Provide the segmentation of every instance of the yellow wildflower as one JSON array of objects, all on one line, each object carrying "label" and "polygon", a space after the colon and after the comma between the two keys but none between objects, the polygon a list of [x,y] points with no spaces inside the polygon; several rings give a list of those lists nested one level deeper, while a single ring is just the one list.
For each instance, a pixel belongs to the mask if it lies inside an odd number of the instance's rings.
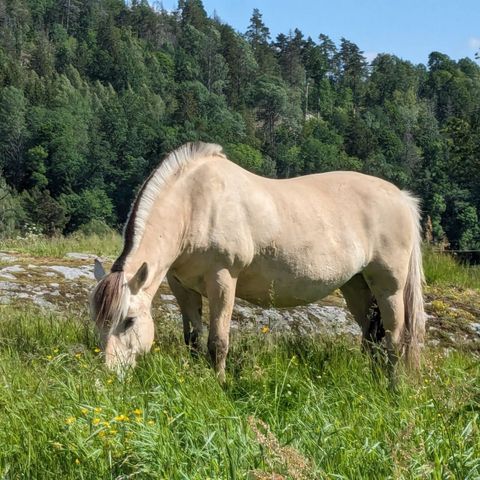
[{"label": "yellow wildflower", "polygon": [[98,413],[102,412],[102,408],[100,407],[95,407],[94,410],[94,412],[98,414]]},{"label": "yellow wildflower", "polygon": [[65,421],[65,423],[69,425],[74,423],[76,420],[77,419],[73,416],[68,417]]},{"label": "yellow wildflower", "polygon": [[115,417],[114,420],[118,422],[124,422],[128,421],[129,418],[126,415],[122,414]]},{"label": "yellow wildflower", "polygon": [[78,458],[75,460],[75,464],[79,465],[80,464],[80,460]]},{"label": "yellow wildflower", "polygon": [[100,418],[96,417],[94,419],[93,417],[92,423],[93,425],[97,425],[100,424],[101,421]]},{"label": "yellow wildflower", "polygon": [[77,352],[75,355],[75,356],[77,359],[81,358],[82,354],[81,352]]},{"label": "yellow wildflower", "polygon": [[83,415],[87,415],[89,412],[89,410],[83,407],[83,408],[80,409],[80,410]]},{"label": "yellow wildflower", "polygon": [[107,384],[111,384],[113,381],[114,380],[110,378],[108,379],[107,380]]},{"label": "yellow wildflower", "polygon": [[155,421],[151,420],[150,420],[146,423],[150,426],[151,426],[155,425]]},{"label": "yellow wildflower", "polygon": [[59,350],[60,349],[57,348],[53,349],[53,353],[55,353],[55,354],[59,352]]},{"label": "yellow wildflower", "polygon": [[116,435],[118,432],[118,430],[114,429],[110,429],[109,432],[110,435]]},{"label": "yellow wildflower", "polygon": [[270,328],[269,327],[265,325],[265,326],[262,327],[261,331],[263,334],[267,334],[270,330]]},{"label": "yellow wildflower", "polygon": [[52,358],[52,355],[48,355],[46,356],[47,360],[52,360],[53,356]]},{"label": "yellow wildflower", "polygon": [[138,415],[136,416],[142,415],[142,413],[143,413],[141,409],[137,408],[138,409],[133,410],[134,415]]},{"label": "yellow wildflower", "polygon": [[99,353],[101,351],[100,348],[96,347],[94,350],[95,353]]}]

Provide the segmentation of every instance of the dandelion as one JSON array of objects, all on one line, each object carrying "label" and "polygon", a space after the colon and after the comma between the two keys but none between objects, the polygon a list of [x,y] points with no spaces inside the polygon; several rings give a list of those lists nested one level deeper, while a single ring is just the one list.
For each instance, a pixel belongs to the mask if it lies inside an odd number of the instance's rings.
[{"label": "dandelion", "polygon": [[122,414],[115,417],[114,420],[118,422],[125,422],[129,420],[128,416]]},{"label": "dandelion", "polygon": [[98,433],[98,436],[101,438],[105,437],[106,433],[104,430],[100,430]]},{"label": "dandelion", "polygon": [[98,413],[102,412],[102,408],[100,407],[95,407],[94,410],[94,412],[98,414]]},{"label": "dandelion", "polygon": [[99,425],[101,421],[100,418],[96,417],[94,419],[93,417],[92,423],[94,426]]},{"label": "dandelion", "polygon": [[262,327],[261,331],[264,335],[265,334],[269,333],[270,329],[269,327],[265,325],[265,326]]},{"label": "dandelion", "polygon": [[95,347],[94,351],[95,353],[99,353],[101,351],[100,348],[96,347]]},{"label": "dandelion", "polygon": [[143,415],[141,414],[143,413],[141,409],[137,408],[138,409],[133,410],[133,414],[137,416]]},{"label": "dandelion", "polygon": [[110,423],[107,421],[103,421],[102,424],[103,425],[107,428],[111,427],[110,426]]},{"label": "dandelion", "polygon": [[89,412],[89,410],[88,409],[83,407],[83,408],[80,409],[80,410],[83,415],[87,415]]},{"label": "dandelion", "polygon": [[66,418],[65,423],[68,425],[73,424],[76,420],[77,419],[73,416],[69,416],[71,417]]}]

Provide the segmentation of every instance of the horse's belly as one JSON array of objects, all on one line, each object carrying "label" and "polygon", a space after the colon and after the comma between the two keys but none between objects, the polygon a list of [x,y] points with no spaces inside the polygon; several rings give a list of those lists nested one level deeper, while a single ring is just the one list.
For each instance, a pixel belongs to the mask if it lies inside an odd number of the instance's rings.
[{"label": "horse's belly", "polygon": [[250,282],[246,284],[239,280],[236,291],[236,296],[242,299],[257,305],[265,307],[293,307],[308,304],[323,298],[333,291],[336,287],[331,288],[324,285],[319,285],[311,283],[308,284],[301,282],[292,285],[288,288],[281,287],[271,282],[270,283]]},{"label": "horse's belly", "polygon": [[240,273],[238,278],[236,292],[236,296],[258,305],[271,307],[291,307],[311,303],[324,297],[343,284],[354,274],[350,272],[344,275],[340,274],[336,276],[308,275],[300,275],[296,272],[283,269],[279,265],[275,265],[276,268],[269,268],[265,265],[254,265]]}]

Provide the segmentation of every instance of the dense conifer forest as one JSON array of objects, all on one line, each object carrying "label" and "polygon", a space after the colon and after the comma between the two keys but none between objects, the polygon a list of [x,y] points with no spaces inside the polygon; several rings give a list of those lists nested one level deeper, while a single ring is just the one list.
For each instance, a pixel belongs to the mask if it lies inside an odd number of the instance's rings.
[{"label": "dense conifer forest", "polygon": [[340,169],[355,170],[379,176],[417,194],[423,200],[424,224],[430,223],[431,238],[457,249],[480,249],[480,66],[469,57],[456,61],[439,52],[431,52],[427,65],[417,65],[389,54],[379,54],[369,65],[360,47],[343,37],[338,45],[323,33],[312,39],[296,29],[272,38],[259,10],[254,9],[247,32],[238,32],[217,17],[209,18],[200,0],[180,0],[176,11],[170,13],[143,0],[126,3],[121,0],[0,0],[0,237],[34,230],[49,235],[121,226],[137,188],[166,153],[187,141],[200,140],[220,143],[233,161],[258,174],[281,178]]}]

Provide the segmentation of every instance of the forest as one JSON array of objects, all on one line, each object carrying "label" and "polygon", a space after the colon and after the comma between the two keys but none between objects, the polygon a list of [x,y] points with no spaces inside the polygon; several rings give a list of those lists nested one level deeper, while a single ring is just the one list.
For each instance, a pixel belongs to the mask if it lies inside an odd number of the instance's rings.
[{"label": "forest", "polygon": [[137,0],[0,0],[0,238],[35,233],[51,236],[79,231],[96,233],[123,225],[137,188],[167,153],[187,141],[199,140],[220,143],[231,160],[260,175],[281,178],[334,170],[354,170],[381,177],[420,196],[428,240],[453,249],[467,250],[480,249],[480,66],[471,58],[455,60],[440,52],[431,52],[427,65],[415,64],[390,54],[380,54],[369,64],[359,46],[343,37],[338,44],[323,33],[312,39],[296,29],[273,38],[258,9],[254,10],[246,32],[238,32],[216,15],[210,19],[201,0],[180,0],[175,12]]}]

